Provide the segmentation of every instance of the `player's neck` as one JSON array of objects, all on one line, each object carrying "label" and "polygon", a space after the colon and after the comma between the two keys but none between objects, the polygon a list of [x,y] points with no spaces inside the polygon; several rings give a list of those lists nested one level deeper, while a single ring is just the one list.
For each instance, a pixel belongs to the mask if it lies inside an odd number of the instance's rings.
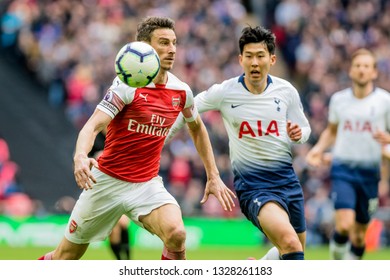
[{"label": "player's neck", "polygon": [[357,84],[353,84],[353,86],[352,87],[354,96],[359,99],[364,98],[370,94],[374,91],[374,85],[371,83],[370,83],[363,86]]},{"label": "player's neck", "polygon": [[245,82],[246,86],[250,93],[255,94],[255,95],[262,94],[266,88],[267,87],[267,83],[255,84],[257,85],[252,84],[245,79]]},{"label": "player's neck", "polygon": [[166,84],[168,79],[168,72],[164,70],[163,71],[160,67],[160,70],[158,74],[154,80],[153,79],[154,84]]}]

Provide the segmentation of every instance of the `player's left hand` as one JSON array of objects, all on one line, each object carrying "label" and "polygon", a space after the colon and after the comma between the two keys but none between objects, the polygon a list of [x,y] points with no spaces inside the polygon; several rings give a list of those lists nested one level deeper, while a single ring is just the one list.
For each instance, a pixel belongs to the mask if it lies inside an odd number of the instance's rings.
[{"label": "player's left hand", "polygon": [[297,124],[293,124],[289,119],[287,122],[287,133],[290,139],[295,142],[300,140],[302,136],[302,131],[299,125]]},{"label": "player's left hand", "polygon": [[373,135],[374,139],[380,143],[382,145],[390,144],[390,134],[384,131],[378,130],[373,133]]},{"label": "player's left hand", "polygon": [[237,198],[236,197],[233,191],[228,188],[223,182],[219,175],[217,176],[212,178],[207,181],[205,190],[204,195],[200,203],[204,204],[208,199],[209,194],[213,194],[218,200],[219,202],[222,206],[225,211],[230,210],[228,211],[232,211],[232,208],[235,207],[235,202],[234,204],[233,198]]}]

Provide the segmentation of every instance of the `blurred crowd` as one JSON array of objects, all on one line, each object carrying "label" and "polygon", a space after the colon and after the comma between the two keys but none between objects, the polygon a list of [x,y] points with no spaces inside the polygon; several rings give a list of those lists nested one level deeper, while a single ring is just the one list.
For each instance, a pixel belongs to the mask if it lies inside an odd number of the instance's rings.
[{"label": "blurred crowd", "polygon": [[[310,169],[304,159],[306,153],[317,140],[327,121],[327,107],[330,96],[337,90],[349,86],[348,71],[349,54],[360,47],[368,47],[377,54],[380,73],[377,84],[390,91],[390,2],[385,0],[280,0],[276,1],[203,0],[192,1],[172,0],[60,0],[54,1],[16,0],[2,1],[1,28],[1,49],[23,58],[26,66],[48,90],[48,105],[64,109],[67,115],[76,128],[80,129],[101,99],[114,77],[114,57],[122,45],[134,39],[137,21],[147,15],[163,15],[175,19],[178,42],[177,58],[172,72],[189,84],[195,94],[223,80],[242,73],[238,61],[238,37],[243,26],[260,24],[270,29],[276,34],[278,47],[278,62],[272,73],[290,80],[299,90],[305,110],[312,126],[312,135],[307,144],[293,146],[295,168],[300,178],[305,192],[309,243],[321,243],[327,241],[333,220],[333,210],[329,195],[329,183],[328,168]],[[164,149],[161,161],[161,174],[169,190],[178,200],[182,207],[184,215],[231,216],[241,216],[238,206],[235,212],[226,214],[221,210],[217,201],[211,197],[205,205],[199,205],[205,180],[203,166],[185,128]],[[209,112],[202,115],[210,135],[221,176],[227,185],[232,187],[232,176],[228,154],[227,136],[218,112]],[[380,203],[382,207],[390,207],[390,197],[387,178],[380,184]]]},{"label": "blurred crowd", "polygon": [[18,164],[14,162],[11,156],[10,151],[8,144],[6,140],[0,136],[0,214],[19,216],[28,216],[37,209],[35,201],[30,198],[24,191],[22,186],[19,181],[20,169]]}]

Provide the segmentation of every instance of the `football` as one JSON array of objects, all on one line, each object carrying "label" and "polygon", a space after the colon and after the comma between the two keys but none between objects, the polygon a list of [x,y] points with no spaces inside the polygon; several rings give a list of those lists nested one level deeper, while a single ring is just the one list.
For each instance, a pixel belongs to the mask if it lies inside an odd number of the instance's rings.
[{"label": "football", "polygon": [[160,66],[160,60],[158,55],[154,48],[147,43],[135,41],[135,42],[128,43],[121,48],[118,53],[115,60],[115,68],[116,74],[120,80],[131,87],[141,88],[151,83],[158,73]]}]

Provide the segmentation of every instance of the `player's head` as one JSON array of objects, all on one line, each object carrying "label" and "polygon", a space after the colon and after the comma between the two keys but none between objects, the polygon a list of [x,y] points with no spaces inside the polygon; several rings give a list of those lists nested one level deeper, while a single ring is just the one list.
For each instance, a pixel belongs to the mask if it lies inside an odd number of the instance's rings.
[{"label": "player's head", "polygon": [[261,26],[257,26],[253,28],[249,26],[243,29],[242,32],[241,36],[239,40],[239,44],[240,54],[242,55],[245,47],[247,44],[254,43],[264,43],[267,48],[268,52],[272,55],[276,54],[275,53],[276,38],[274,34],[269,30]]},{"label": "player's head", "polygon": [[271,66],[275,64],[276,60],[275,51],[275,35],[269,30],[259,26],[253,28],[249,26],[242,29],[242,34],[239,40],[239,45],[240,51],[239,60],[240,64],[243,68],[245,76],[245,83],[249,90],[254,93],[260,93],[266,88],[268,74]]},{"label": "player's head", "polygon": [[364,86],[372,82],[376,79],[378,75],[377,66],[377,62],[374,53],[367,49],[361,48],[352,53],[351,58],[351,63],[349,72],[349,76],[354,83],[360,86]]},{"label": "player's head", "polygon": [[175,22],[171,19],[166,17],[146,17],[139,23],[137,27],[136,40],[146,42],[152,46],[157,52],[160,58],[161,69],[168,71],[172,68],[174,62],[176,50]]}]

